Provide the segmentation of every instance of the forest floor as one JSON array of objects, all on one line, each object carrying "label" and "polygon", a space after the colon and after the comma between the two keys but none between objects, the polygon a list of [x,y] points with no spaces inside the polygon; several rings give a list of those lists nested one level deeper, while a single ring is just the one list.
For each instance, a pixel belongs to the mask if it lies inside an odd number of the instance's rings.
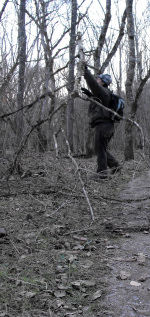
[{"label": "forest floor", "polygon": [[[82,158],[74,158],[79,167],[85,190],[93,211],[94,217],[93,222],[91,211],[83,190],[76,167],[70,158],[62,157],[56,158],[54,151],[41,155],[34,153],[27,155],[22,162],[25,173],[22,178],[13,173],[8,182],[2,177],[0,184],[0,308],[0,317],[77,317],[81,316],[88,317],[105,316],[114,317],[141,317],[150,316],[150,232],[149,228],[150,212],[150,167],[138,152],[134,161],[124,162],[122,171],[115,175],[109,180],[103,180],[99,182],[89,181],[88,176],[91,171],[95,171],[96,165],[96,157],[88,159]],[[7,169],[8,162],[6,158],[0,160],[0,175]]]}]

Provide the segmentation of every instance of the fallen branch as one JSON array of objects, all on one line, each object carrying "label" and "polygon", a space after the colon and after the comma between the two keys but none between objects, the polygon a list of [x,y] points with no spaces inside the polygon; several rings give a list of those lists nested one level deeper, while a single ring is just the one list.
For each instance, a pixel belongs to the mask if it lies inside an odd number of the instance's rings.
[{"label": "fallen branch", "polygon": [[[42,194],[43,195],[48,195],[56,193],[56,189],[50,189],[44,188],[46,189],[43,189],[35,191],[34,189],[32,192],[30,188],[30,191],[23,191],[21,192],[17,191],[17,193],[13,193],[9,191],[10,192],[5,192],[0,194],[0,198],[15,197],[23,195],[38,196]],[[150,196],[149,196],[142,198],[134,199],[136,198],[130,199],[121,199],[108,196],[99,196],[92,194],[92,199],[104,200],[112,204],[121,203],[130,204],[128,203],[147,201],[145,200],[150,200]],[[85,195],[74,194],[71,192],[72,199],[73,198],[84,198]],[[68,196],[68,192],[58,191],[58,193],[64,196]],[[65,204],[62,204],[58,209],[53,212],[55,212],[61,208]],[[65,202],[66,205],[67,200],[71,201],[68,198]]]},{"label": "fallen branch", "polygon": [[[88,197],[87,193],[85,189],[83,180],[82,180],[79,168],[76,161],[71,154],[70,146],[68,140],[66,138],[65,136],[65,140],[68,148],[68,157],[71,159],[77,170],[78,175],[82,188],[84,194],[90,209],[91,214],[93,222],[95,220],[93,210]],[[63,134],[65,135],[63,128],[62,130]]]}]

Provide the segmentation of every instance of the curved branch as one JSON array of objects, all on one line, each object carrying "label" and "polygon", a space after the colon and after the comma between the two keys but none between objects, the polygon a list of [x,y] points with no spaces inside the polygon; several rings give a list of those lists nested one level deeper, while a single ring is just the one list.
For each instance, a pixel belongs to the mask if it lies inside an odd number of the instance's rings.
[{"label": "curved branch", "polygon": [[132,109],[134,114],[136,113],[138,106],[138,101],[143,90],[144,86],[149,78],[150,78],[150,70],[149,68],[147,75],[142,79],[140,84],[137,90],[134,102],[133,103]]},{"label": "curved branch", "polygon": [[9,1],[10,0],[5,0],[4,4],[3,5],[2,10],[0,12],[0,22],[1,20],[1,19],[7,4]]},{"label": "curved branch", "polygon": [[110,61],[115,54],[118,48],[118,46],[119,46],[124,35],[125,22],[127,17],[126,8],[123,14],[122,20],[119,33],[118,37],[111,51],[107,56],[107,57],[99,71],[101,73],[103,73],[106,68],[108,65]]},{"label": "curved branch", "polygon": [[106,0],[106,12],[105,17],[101,31],[101,33],[99,37],[98,44],[97,48],[96,48],[94,56],[94,60],[95,68],[99,69],[100,61],[100,57],[103,46],[105,42],[105,39],[109,23],[111,19],[111,2],[110,0]]}]

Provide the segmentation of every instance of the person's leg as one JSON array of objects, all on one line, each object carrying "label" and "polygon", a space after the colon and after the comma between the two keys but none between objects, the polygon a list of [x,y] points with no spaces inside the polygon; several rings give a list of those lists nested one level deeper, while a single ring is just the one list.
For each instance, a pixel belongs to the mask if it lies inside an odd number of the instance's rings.
[{"label": "person's leg", "polygon": [[99,173],[102,175],[107,176],[107,151],[106,153],[108,141],[108,137],[106,137],[106,132],[108,129],[103,125],[101,124],[95,127],[95,151],[97,155],[97,165],[98,165],[97,169],[97,173]]},{"label": "person's leg", "polygon": [[97,162],[98,166],[97,168],[97,172],[101,179],[102,178],[106,178],[107,176],[107,166],[112,169],[112,173],[114,173],[121,168],[122,168],[119,163],[112,155],[107,149],[108,144],[112,137],[114,133],[114,126],[113,124],[103,123],[104,124],[100,124],[95,127],[95,152],[97,155]]},{"label": "person's leg", "polygon": [[109,168],[112,168],[120,166],[119,162],[117,161],[109,151],[107,151],[107,164]]}]

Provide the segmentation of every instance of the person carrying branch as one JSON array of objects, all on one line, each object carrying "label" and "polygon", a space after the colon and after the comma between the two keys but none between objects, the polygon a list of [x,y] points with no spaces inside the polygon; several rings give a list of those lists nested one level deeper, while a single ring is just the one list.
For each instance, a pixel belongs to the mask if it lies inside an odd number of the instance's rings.
[{"label": "person carrying branch", "polygon": [[93,97],[89,105],[89,112],[90,126],[95,129],[95,152],[97,155],[97,173],[90,177],[95,180],[104,179],[108,177],[107,166],[111,169],[112,173],[119,171],[122,167],[116,159],[112,155],[107,149],[109,143],[111,139],[114,134],[114,122],[111,118],[111,113],[96,103],[94,100],[101,103],[104,107],[108,108],[111,101],[111,93],[108,87],[112,82],[111,76],[108,74],[102,74],[97,76],[97,80],[91,73],[85,64],[84,77],[88,86],[90,89],[90,91],[84,88],[81,88],[82,92],[89,97]]}]

